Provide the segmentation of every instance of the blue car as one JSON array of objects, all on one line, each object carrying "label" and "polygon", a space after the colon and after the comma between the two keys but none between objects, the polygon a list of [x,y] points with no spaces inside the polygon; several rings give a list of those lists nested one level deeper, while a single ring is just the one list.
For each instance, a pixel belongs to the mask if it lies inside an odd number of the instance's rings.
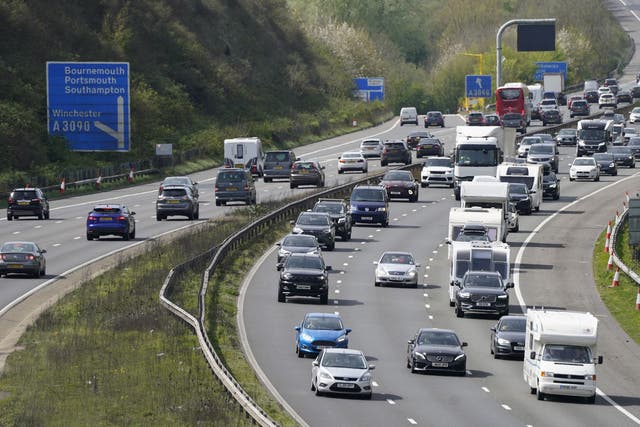
[{"label": "blue car", "polygon": [[386,188],[379,186],[372,186],[360,185],[355,187],[352,191],[350,199],[350,211],[352,218],[352,223],[378,223],[385,227],[389,226],[389,201]]},{"label": "blue car", "polygon": [[296,336],[296,352],[299,358],[303,358],[306,354],[317,355],[323,348],[348,348],[348,335],[352,330],[349,328],[344,328],[342,320],[339,315],[327,313],[307,313],[300,325],[295,326]]},{"label": "blue car", "polygon": [[124,205],[108,204],[96,205],[88,215],[86,225],[86,232],[87,240],[92,240],[103,235],[112,235],[121,236],[124,240],[135,239],[135,220],[134,218],[135,212],[131,211]]}]

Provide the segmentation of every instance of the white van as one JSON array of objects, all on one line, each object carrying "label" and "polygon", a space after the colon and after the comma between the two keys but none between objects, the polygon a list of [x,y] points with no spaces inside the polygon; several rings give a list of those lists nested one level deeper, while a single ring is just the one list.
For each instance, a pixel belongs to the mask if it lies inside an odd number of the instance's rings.
[{"label": "white van", "polygon": [[596,80],[586,80],[584,83],[584,87],[583,91],[585,92],[590,91],[597,91],[600,85],[599,84]]},{"label": "white van", "polygon": [[260,139],[256,137],[243,137],[239,138],[228,139],[224,140],[224,168],[240,168],[251,171],[252,175],[263,176],[264,166],[264,153],[262,149],[262,144]]},{"label": "white van", "polygon": [[543,198],[543,164],[504,163],[498,164],[497,175],[501,182],[506,182],[525,183],[529,190],[532,202],[532,210],[539,211]]},{"label": "white van", "polygon": [[529,96],[532,104],[531,111],[531,120],[541,120],[540,111],[540,105],[543,99],[544,87],[539,83],[528,86],[529,92]]},{"label": "white van", "polygon": [[417,111],[415,107],[402,107],[400,113],[400,124],[401,126],[405,124],[406,123],[413,123],[418,126],[418,115]]}]

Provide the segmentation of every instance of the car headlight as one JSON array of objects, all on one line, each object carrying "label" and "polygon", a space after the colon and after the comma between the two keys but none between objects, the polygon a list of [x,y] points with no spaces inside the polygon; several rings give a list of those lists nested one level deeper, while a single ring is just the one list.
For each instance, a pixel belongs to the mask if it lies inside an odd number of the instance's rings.
[{"label": "car headlight", "polygon": [[343,341],[347,340],[347,336],[345,335],[341,335],[341,336],[337,338],[336,342],[345,342]]},{"label": "car headlight", "polygon": [[424,354],[417,352],[414,353],[415,358],[425,360],[426,358],[426,356]]},{"label": "car headlight", "polygon": [[594,381],[596,380],[596,375],[594,374],[592,375],[586,375],[584,376],[585,380],[589,380]]},{"label": "car headlight", "polygon": [[412,195],[413,194],[413,190],[411,189],[409,189],[408,192],[408,194]]},{"label": "car headlight", "polygon": [[585,145],[585,142],[583,141],[578,141],[578,145],[582,147],[586,146]]},{"label": "car headlight", "polygon": [[380,207],[376,210],[380,212],[384,212],[386,211],[386,207]]},{"label": "car headlight", "polygon": [[615,165],[615,163],[610,163],[609,166],[611,168],[613,168]]},{"label": "car headlight", "polygon": [[357,211],[357,206],[353,205],[350,205],[350,212],[354,212]]},{"label": "car headlight", "polygon": [[327,372],[323,370],[319,372],[319,377],[323,379],[329,380],[333,380],[333,377]]},{"label": "car headlight", "polygon": [[631,159],[630,160],[634,158],[634,156],[632,155],[627,157],[629,158],[627,159]]},{"label": "car headlight", "polygon": [[498,338],[497,342],[498,342],[499,345],[507,346],[510,345],[510,341],[506,339],[502,338]]},{"label": "car headlight", "polygon": [[597,145],[599,146],[603,146],[607,143],[606,142],[602,142]]},{"label": "car headlight", "polygon": [[557,185],[554,183],[553,183],[548,186],[551,188],[556,188]]},{"label": "car headlight", "polygon": [[462,360],[466,358],[466,356],[464,353],[459,355],[453,360],[456,361]]},{"label": "car headlight", "polygon": [[411,278],[412,278],[416,276],[416,271],[414,270],[412,270],[407,273],[407,275]]},{"label": "car headlight", "polygon": [[458,293],[459,297],[461,298],[465,298],[465,299],[470,297],[470,293],[465,291],[462,291]]},{"label": "car headlight", "polygon": [[312,336],[311,336],[306,333],[301,333],[300,335],[300,339],[304,341],[311,341],[313,340]]},{"label": "car headlight", "polygon": [[346,221],[346,219],[344,218],[339,218],[338,221],[339,224],[347,222]]},{"label": "car headlight", "polygon": [[291,280],[293,276],[291,273],[283,273],[282,278],[284,280]]},{"label": "car headlight", "polygon": [[371,373],[368,371],[367,370],[359,379],[359,381],[370,381],[371,379]]},{"label": "car headlight", "polygon": [[375,272],[377,277],[384,276],[387,274],[386,270],[382,267],[379,266],[376,270]]},{"label": "car headlight", "polygon": [[570,173],[575,173],[576,171],[576,169],[572,167],[570,169]]},{"label": "car headlight", "polygon": [[290,255],[291,253],[292,252],[282,249],[281,248],[278,252],[278,256],[280,257],[284,257]]},{"label": "car headlight", "polygon": [[323,233],[321,234],[331,234],[331,229],[324,229],[320,231]]},{"label": "car headlight", "polygon": [[498,295],[497,298],[500,299],[507,299],[508,297],[508,295]]},{"label": "car headlight", "polygon": [[297,227],[293,227],[292,232],[292,233],[296,234],[300,234],[303,233],[303,229],[299,227],[295,226]]}]

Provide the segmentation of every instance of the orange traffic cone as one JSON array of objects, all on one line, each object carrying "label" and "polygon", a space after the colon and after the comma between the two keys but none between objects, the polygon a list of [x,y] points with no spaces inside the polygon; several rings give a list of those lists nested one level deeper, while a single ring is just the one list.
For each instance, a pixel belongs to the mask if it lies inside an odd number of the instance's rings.
[{"label": "orange traffic cone", "polygon": [[611,222],[609,219],[608,223],[606,235],[606,239],[610,239],[611,235]]},{"label": "orange traffic cone", "polygon": [[65,179],[63,178],[60,184],[60,193],[64,193],[65,189]]},{"label": "orange traffic cone", "polygon": [[612,270],[613,266],[613,252],[611,252],[607,265],[607,270]]},{"label": "orange traffic cone", "polygon": [[636,302],[636,310],[640,310],[640,285],[638,288],[638,292]]},{"label": "orange traffic cone", "polygon": [[613,278],[612,285],[611,283],[610,287],[618,287],[619,285],[620,274],[619,271],[620,271],[619,267],[617,267]]},{"label": "orange traffic cone", "polygon": [[608,236],[605,241],[604,250],[605,253],[609,253],[610,239]]}]

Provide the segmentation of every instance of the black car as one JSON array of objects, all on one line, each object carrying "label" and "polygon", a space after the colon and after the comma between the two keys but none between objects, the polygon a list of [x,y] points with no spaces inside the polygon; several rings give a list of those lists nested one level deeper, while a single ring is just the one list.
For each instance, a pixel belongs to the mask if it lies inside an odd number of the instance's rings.
[{"label": "black car", "polygon": [[285,236],[282,241],[276,244],[278,248],[277,257],[277,264],[282,263],[285,258],[293,253],[314,254],[321,254],[321,249],[315,236],[303,234],[290,234]]},{"label": "black car", "polygon": [[277,297],[277,302],[286,302],[286,297],[291,296],[297,296],[316,297],[320,299],[320,304],[328,304],[328,272],[332,267],[325,265],[321,254],[305,254],[291,253],[285,260],[283,264],[278,266],[280,274]]},{"label": "black car", "polygon": [[523,214],[528,215],[532,213],[532,208],[533,204],[527,185],[523,183],[509,183],[509,202],[514,204],[519,214]]},{"label": "black car", "polygon": [[0,248],[0,277],[16,273],[25,274],[29,274],[34,277],[39,278],[46,273],[46,260],[44,254],[48,251],[40,248],[35,242],[17,241],[12,242],[4,242]]},{"label": "black car", "polygon": [[433,156],[444,157],[444,145],[440,139],[431,137],[432,138],[421,138],[419,142],[415,148],[416,152],[416,157],[421,158],[424,156]]},{"label": "black car", "polygon": [[501,317],[499,321],[495,325],[490,328],[491,333],[490,340],[490,351],[496,359],[502,357],[524,358],[524,352],[526,329],[526,317],[522,316],[515,316],[511,315]]},{"label": "black car", "polygon": [[496,114],[486,114],[485,117],[485,125],[488,126],[501,126],[502,124],[500,117]]},{"label": "black car", "polygon": [[426,128],[430,126],[436,126],[445,127],[444,115],[439,111],[428,111],[424,118],[424,127]]},{"label": "black car", "polygon": [[630,90],[632,98],[640,98],[640,86],[636,86],[632,87],[631,92]]},{"label": "black car", "polygon": [[558,145],[576,145],[577,141],[577,129],[570,128],[561,129],[556,135],[555,140]]},{"label": "black car", "polygon": [[618,175],[617,174],[617,166],[613,154],[607,152],[602,153],[594,153],[592,157],[595,159],[599,167],[601,174],[606,174],[614,176]]},{"label": "black car", "polygon": [[466,125],[471,126],[485,126],[484,115],[482,112],[470,112],[467,116],[466,121]]},{"label": "black car", "polygon": [[570,108],[570,117],[572,118],[576,116],[588,116],[590,113],[590,108],[589,103],[585,100],[574,100]]},{"label": "black car", "polygon": [[594,91],[585,91],[584,94],[584,99],[590,104],[598,103],[599,97],[598,91],[596,90],[592,90]]},{"label": "black car", "polygon": [[543,175],[543,198],[546,197],[551,198],[554,200],[558,200],[560,196],[560,181],[556,174],[552,171],[549,171],[547,174]]},{"label": "black car", "polygon": [[517,129],[515,130],[521,133],[526,133],[526,123],[524,119],[521,114],[517,113],[506,113],[502,118],[502,127],[515,128]]},{"label": "black car", "polygon": [[391,170],[386,172],[381,181],[380,180],[380,185],[386,189],[389,198],[400,198],[409,199],[410,202],[416,202],[418,199],[419,184],[410,171],[400,170]]},{"label": "black car", "polygon": [[289,179],[291,174],[291,167],[295,161],[299,160],[293,151],[289,150],[275,150],[273,151],[266,151],[265,156],[263,170],[263,179],[265,183],[270,182],[274,179]]},{"label": "black car", "polygon": [[248,170],[237,168],[221,168],[218,172],[214,189],[215,206],[225,205],[229,202],[244,201],[247,205],[257,203],[257,197],[255,183],[252,173]]},{"label": "black car", "polygon": [[562,116],[559,110],[557,109],[549,109],[551,110],[546,110],[542,111],[541,115],[541,119],[544,127],[548,124],[561,124],[562,122]]},{"label": "black car", "polygon": [[317,201],[312,210],[314,212],[320,212],[329,214],[335,224],[336,234],[340,235],[343,241],[349,240],[351,238],[352,230],[352,221],[351,214],[349,211],[349,207],[344,199],[328,199],[322,198]]},{"label": "black car", "polygon": [[394,141],[385,141],[381,158],[381,166],[386,166],[390,163],[403,163],[407,165],[411,164],[412,160],[412,155],[410,150],[405,141],[401,140]]},{"label": "black car", "polygon": [[455,313],[457,317],[464,317],[465,312],[474,313],[481,313],[494,314],[501,316],[509,314],[509,295],[507,291],[509,288],[513,288],[513,283],[503,283],[502,277],[499,272],[485,271],[467,271],[464,276],[461,282],[456,280],[453,284],[460,288],[456,291],[455,304]]},{"label": "black car", "polygon": [[316,161],[295,161],[291,167],[290,182],[290,188],[293,189],[301,185],[314,185],[318,187],[325,187],[325,175],[324,171],[325,167]]},{"label": "black car", "polygon": [[628,90],[620,90],[616,95],[617,102],[619,103],[623,102],[627,103],[631,103],[633,102],[631,92]]},{"label": "black car", "polygon": [[184,186],[163,186],[162,191],[156,201],[156,218],[158,222],[170,216],[180,215],[186,217],[191,220],[199,218],[199,200],[197,195],[193,194],[190,187]]},{"label": "black car", "polygon": [[328,213],[304,211],[300,213],[296,221],[289,221],[293,225],[292,234],[306,234],[314,236],[317,238],[319,244],[324,246],[331,252],[335,247],[335,240],[336,228],[332,219]]},{"label": "black car", "polygon": [[462,376],[466,376],[466,356],[462,348],[468,345],[460,340],[454,331],[445,329],[429,328],[420,328],[412,338],[408,340],[407,351],[407,367],[412,373],[423,372],[449,372]]},{"label": "black car", "polygon": [[45,219],[49,219],[50,215],[50,209],[48,200],[42,190],[38,188],[15,188],[10,194],[7,203],[7,220],[11,221],[14,218],[18,218],[24,216],[35,216],[40,220]]},{"label": "black car", "polygon": [[409,148],[410,149],[414,149],[422,138],[429,138],[434,136],[430,133],[426,131],[417,131],[409,134],[406,138],[406,143]]},{"label": "black car", "polygon": [[608,152],[612,154],[617,165],[620,166],[626,166],[630,168],[635,168],[635,159],[634,154],[631,148],[627,146],[615,146],[609,148]]}]

